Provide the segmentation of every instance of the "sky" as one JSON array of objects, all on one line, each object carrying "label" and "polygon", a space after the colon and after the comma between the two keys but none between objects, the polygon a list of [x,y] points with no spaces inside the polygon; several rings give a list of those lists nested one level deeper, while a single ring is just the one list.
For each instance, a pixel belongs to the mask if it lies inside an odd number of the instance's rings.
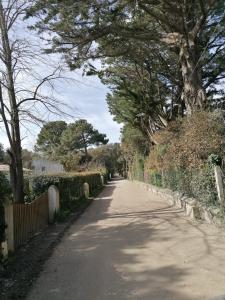
[{"label": "sky", "polygon": [[[97,76],[82,76],[82,70],[68,71],[63,60],[60,56],[55,54],[51,55],[40,55],[44,46],[45,46],[36,32],[30,31],[27,27],[28,24],[21,19],[15,25],[10,35],[10,40],[22,40],[25,45],[24,52],[22,56],[23,63],[26,56],[26,51],[34,49],[35,53],[39,53],[40,57],[35,61],[35,56],[30,60],[30,53],[27,54],[29,58],[27,67],[29,70],[18,78],[17,84],[19,89],[27,89],[34,90],[38,83],[46,76],[52,73],[58,64],[63,63],[63,76],[71,78],[68,80],[58,80],[54,81],[54,97],[71,108],[62,107],[72,117],[67,117],[64,115],[58,116],[51,114],[46,114],[44,110],[39,112],[41,117],[45,116],[45,121],[65,120],[67,123],[71,123],[80,118],[86,119],[89,122],[101,133],[105,133],[110,143],[119,142],[120,138],[120,130],[122,126],[113,121],[113,118],[108,111],[106,100],[106,95],[109,91],[107,87],[103,85]],[[30,123],[21,128],[22,147],[33,151],[37,136],[41,128]],[[6,149],[9,145],[2,122],[0,125],[0,142]],[[42,86],[42,92],[47,95],[51,92],[47,86]],[[96,66],[99,67],[100,63],[96,62]],[[31,74],[35,74],[34,78]]]},{"label": "sky", "polygon": [[[106,133],[110,143],[119,142],[120,138],[120,131],[121,125],[120,125],[113,121],[113,118],[108,111],[106,100],[106,95],[109,90],[100,81],[97,77],[82,77],[80,70],[76,71],[71,71],[70,76],[72,80],[55,83],[55,96],[68,106],[67,111],[72,117],[49,115],[48,120],[64,120],[69,123],[81,118],[87,119],[92,125],[102,133]],[[37,135],[40,130],[40,126],[29,125],[29,128],[22,128],[22,143],[23,147],[33,151]],[[3,128],[0,128],[0,141],[4,146],[5,148],[9,145]]]}]

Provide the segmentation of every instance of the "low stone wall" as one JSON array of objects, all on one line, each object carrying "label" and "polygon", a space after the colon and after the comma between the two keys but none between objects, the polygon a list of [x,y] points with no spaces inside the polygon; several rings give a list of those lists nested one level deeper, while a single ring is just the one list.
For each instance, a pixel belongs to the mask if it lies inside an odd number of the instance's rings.
[{"label": "low stone wall", "polygon": [[137,181],[133,181],[137,184],[141,186],[146,189],[146,190],[158,195],[164,199],[170,204],[179,208],[183,209],[184,213],[192,219],[195,220],[201,220],[206,222],[210,224],[215,224],[220,226],[223,225],[220,216],[220,211],[219,209],[211,208],[204,207],[200,202],[193,198],[189,198],[181,193],[179,192],[173,192],[172,190],[168,189],[160,188],[152,185]]}]

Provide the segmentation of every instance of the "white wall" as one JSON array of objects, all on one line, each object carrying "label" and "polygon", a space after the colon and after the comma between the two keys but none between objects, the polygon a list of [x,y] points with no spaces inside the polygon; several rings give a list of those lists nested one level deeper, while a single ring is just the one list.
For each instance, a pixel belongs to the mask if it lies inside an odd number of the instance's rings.
[{"label": "white wall", "polygon": [[34,174],[37,175],[51,173],[64,173],[65,171],[63,167],[60,163],[55,162],[44,159],[34,159],[32,162],[32,169]]}]

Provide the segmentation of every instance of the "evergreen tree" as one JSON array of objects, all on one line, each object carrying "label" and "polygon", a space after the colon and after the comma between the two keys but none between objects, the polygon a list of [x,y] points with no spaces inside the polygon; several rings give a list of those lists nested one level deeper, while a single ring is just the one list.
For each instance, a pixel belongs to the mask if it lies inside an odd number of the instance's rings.
[{"label": "evergreen tree", "polygon": [[152,46],[147,51],[163,54],[165,50],[176,56],[176,61],[180,68],[180,78],[182,82],[182,88],[179,95],[180,101],[184,103],[188,114],[192,114],[196,110],[206,109],[212,102],[212,95],[221,93],[218,84],[225,76],[224,51],[225,34],[223,29],[225,20],[224,15],[225,2],[221,0],[212,0],[182,1],[178,0],[166,1],[143,0],[133,1],[122,0],[112,1],[105,0],[99,1],[82,0],[78,1],[66,0],[62,1],[52,0],[45,1],[37,0],[28,15],[38,14],[42,20],[35,26],[42,30],[49,30],[54,33],[52,48],[48,51],[63,52],[68,63],[73,68],[80,66],[83,62],[93,58],[114,57],[134,55],[139,56],[141,51],[136,52],[135,44],[139,43],[143,52],[145,52],[146,44]]},{"label": "evergreen tree", "polygon": [[88,159],[88,147],[96,145],[96,146],[100,145],[104,145],[108,143],[108,139],[106,139],[106,135],[104,134],[99,133],[98,130],[94,129],[92,125],[82,118],[81,120],[79,120],[74,123],[68,125],[66,130],[63,133],[61,139],[61,147],[60,152],[62,155],[66,155],[70,153],[77,154],[75,153],[83,152],[84,154],[85,160],[87,163]]},{"label": "evergreen tree", "polygon": [[61,137],[63,132],[66,130],[67,126],[66,122],[62,121],[53,121],[45,124],[42,128],[39,134],[38,134],[36,146],[36,151],[42,152],[45,155],[50,158],[55,159],[57,156],[57,152],[60,145]]}]

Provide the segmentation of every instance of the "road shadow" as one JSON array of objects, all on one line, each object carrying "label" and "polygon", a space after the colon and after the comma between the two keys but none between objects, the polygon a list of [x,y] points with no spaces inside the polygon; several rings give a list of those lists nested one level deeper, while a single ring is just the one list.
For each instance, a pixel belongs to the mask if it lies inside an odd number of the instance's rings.
[{"label": "road shadow", "polygon": [[[178,300],[192,300],[201,299],[194,296],[186,296],[195,293],[188,293],[185,285],[192,273],[194,264],[204,260],[206,255],[213,257],[215,253],[206,230],[201,228],[184,217],[182,210],[169,205],[164,202],[159,202],[159,208],[153,209],[142,209],[129,207],[130,210],[116,211],[110,207],[116,194],[123,185],[123,178],[115,178],[106,187],[75,225],[68,233],[63,243],[60,244],[50,264],[46,275],[39,281],[42,287],[45,283],[47,288],[41,291],[41,297],[36,296],[35,291],[28,300],[39,300],[43,299],[66,300],[74,299],[79,300]],[[185,250],[193,264],[185,267],[184,261],[180,260],[180,264],[175,260],[171,260],[171,251],[175,257],[183,254],[178,251],[185,249],[188,239],[196,239],[196,245],[193,250],[190,246]],[[202,249],[197,255],[199,242]],[[218,255],[218,265],[222,259]]]},{"label": "road shadow", "polygon": [[[70,264],[71,269],[81,266],[81,269],[76,274],[72,274],[70,268],[66,271],[67,285],[73,288],[75,300],[106,300],[110,299],[123,300],[129,299],[138,300],[156,300],[160,299],[183,300],[193,300],[185,295],[171,288],[174,284],[178,285],[185,280],[188,271],[181,268],[173,264],[158,266],[152,260],[152,267],[145,266],[140,253],[144,252],[146,257],[151,261],[151,251],[147,255],[144,251],[149,251],[149,242],[163,243],[171,237],[160,234],[159,225],[168,222],[160,216],[167,214],[170,209],[172,214],[175,210],[171,206],[167,206],[161,209],[123,213],[111,213],[109,210],[115,189],[120,189],[119,183],[124,180],[121,178],[116,178],[109,183],[101,194],[94,202],[87,212],[88,216],[88,224],[85,215],[81,218],[76,232],[69,232],[68,241],[61,251],[64,258],[64,262],[59,268],[59,272],[65,272],[64,264]],[[58,291],[56,299],[70,299],[68,298],[60,298],[64,293],[62,285]],[[157,223],[155,226],[146,222],[150,218],[158,218]],[[93,275],[89,276],[90,272],[94,272],[97,279],[93,281]],[[87,289],[82,289],[84,279]],[[77,275],[80,279],[76,280]]]}]

